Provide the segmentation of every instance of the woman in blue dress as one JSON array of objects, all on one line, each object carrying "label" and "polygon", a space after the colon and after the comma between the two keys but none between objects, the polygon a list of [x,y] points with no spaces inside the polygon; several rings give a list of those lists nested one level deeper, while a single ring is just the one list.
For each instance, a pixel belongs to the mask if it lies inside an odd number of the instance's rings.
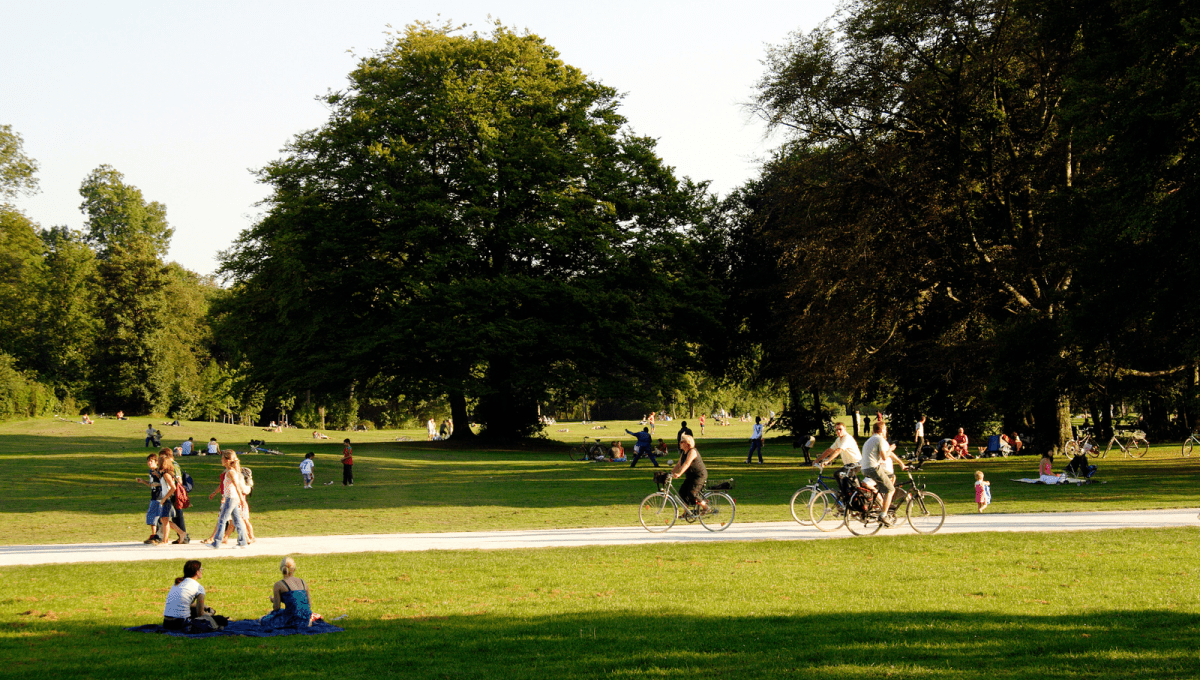
[{"label": "woman in blue dress", "polygon": [[295,577],[296,564],[292,557],[285,557],[279,567],[284,578],[274,584],[272,597],[273,611],[265,616],[260,621],[263,626],[271,628],[311,627],[312,610],[309,590],[303,579]]}]

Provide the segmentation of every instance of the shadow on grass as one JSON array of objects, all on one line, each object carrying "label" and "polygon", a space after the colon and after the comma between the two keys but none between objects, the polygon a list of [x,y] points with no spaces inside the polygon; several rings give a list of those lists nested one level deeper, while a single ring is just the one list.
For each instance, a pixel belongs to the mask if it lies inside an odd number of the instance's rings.
[{"label": "shadow on grass", "polygon": [[[768,678],[988,677],[1017,678],[1076,677],[1152,678],[1194,677],[1200,666],[1198,616],[1173,612],[1109,610],[1062,616],[970,614],[924,611],[760,617],[705,616],[681,618],[620,612],[512,619],[488,614],[346,622],[346,633],[313,637],[183,640],[75,624],[35,623],[9,625],[0,653],[8,678],[87,677],[154,677],[168,662],[173,677],[452,677],[557,678],[567,677]],[[671,609],[670,598],[663,597],[664,610]],[[221,664],[207,663],[220,652]]]}]

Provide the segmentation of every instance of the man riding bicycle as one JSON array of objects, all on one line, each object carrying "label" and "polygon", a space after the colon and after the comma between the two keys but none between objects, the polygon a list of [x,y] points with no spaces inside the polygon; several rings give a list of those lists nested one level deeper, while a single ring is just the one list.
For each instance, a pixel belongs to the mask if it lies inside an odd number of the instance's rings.
[{"label": "man riding bicycle", "polygon": [[881,511],[881,520],[885,526],[893,525],[888,515],[895,492],[895,478],[893,461],[900,464],[901,471],[907,469],[903,461],[893,453],[897,445],[888,443],[886,439],[886,425],[881,421],[876,421],[872,427],[874,434],[864,445],[862,451],[862,470],[865,477],[875,480],[879,486],[881,492],[886,491]]},{"label": "man riding bicycle", "polygon": [[677,479],[684,475],[685,478],[679,489],[680,498],[689,506],[698,505],[702,514],[709,511],[708,502],[698,497],[707,480],[707,470],[691,435],[683,435],[680,439],[680,445],[682,458],[672,470],[671,475]]},{"label": "man riding bicycle", "polygon": [[847,433],[846,428],[841,422],[835,425],[836,438],[830,448],[823,452],[813,464],[815,466],[822,466],[840,452],[844,466],[858,465],[861,459],[861,454],[858,446],[853,437]]}]

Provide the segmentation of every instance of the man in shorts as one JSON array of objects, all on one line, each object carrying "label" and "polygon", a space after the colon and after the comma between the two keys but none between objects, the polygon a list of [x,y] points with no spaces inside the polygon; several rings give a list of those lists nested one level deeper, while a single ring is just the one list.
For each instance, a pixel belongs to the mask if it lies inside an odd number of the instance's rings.
[{"label": "man in shorts", "polygon": [[883,524],[890,527],[892,523],[888,515],[895,492],[895,479],[893,462],[899,463],[901,470],[907,469],[903,461],[894,454],[896,444],[889,444],[886,439],[886,425],[881,421],[877,421],[871,426],[874,433],[862,447],[862,471],[865,478],[874,479],[884,497],[881,511]]}]

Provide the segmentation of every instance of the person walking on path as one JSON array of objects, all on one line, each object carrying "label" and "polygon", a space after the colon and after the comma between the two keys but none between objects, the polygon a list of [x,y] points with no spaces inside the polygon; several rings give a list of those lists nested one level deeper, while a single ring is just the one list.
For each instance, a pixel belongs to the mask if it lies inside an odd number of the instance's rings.
[{"label": "person walking on path", "polygon": [[760,464],[763,464],[762,450],[763,432],[763,426],[761,422],[761,417],[756,416],[751,439],[750,440],[750,448],[746,462],[747,464],[751,464],[754,453],[757,451]]},{"label": "person walking on path", "polygon": [[150,491],[150,502],[145,517],[145,522],[152,530],[150,537],[142,542],[146,544],[157,544],[161,542],[158,536],[158,522],[161,512],[162,506],[159,502],[161,491],[161,476],[158,470],[158,454],[150,454],[145,458],[148,470],[148,480],[140,478],[135,478],[135,482],[147,486]]},{"label": "person walking on path", "polygon": [[352,449],[350,439],[346,438],[344,441],[344,446],[342,458],[343,470],[343,486],[353,486],[353,464]]},{"label": "person walking on path", "polygon": [[[220,490],[222,494],[222,504],[211,547],[215,549],[219,548],[225,537],[225,523],[231,519],[237,532],[238,547],[243,548],[249,544],[242,516],[241,508],[245,493],[240,463],[235,452],[222,453],[222,463],[226,471],[223,484]],[[214,491],[210,498],[217,493]]]},{"label": "person walking on path", "polygon": [[654,466],[659,468],[656,455],[653,449],[652,440],[648,427],[644,427],[641,432],[633,432],[627,429],[625,431],[636,438],[637,442],[634,447],[634,454],[631,467],[635,467],[639,459],[644,456],[649,456]]}]

